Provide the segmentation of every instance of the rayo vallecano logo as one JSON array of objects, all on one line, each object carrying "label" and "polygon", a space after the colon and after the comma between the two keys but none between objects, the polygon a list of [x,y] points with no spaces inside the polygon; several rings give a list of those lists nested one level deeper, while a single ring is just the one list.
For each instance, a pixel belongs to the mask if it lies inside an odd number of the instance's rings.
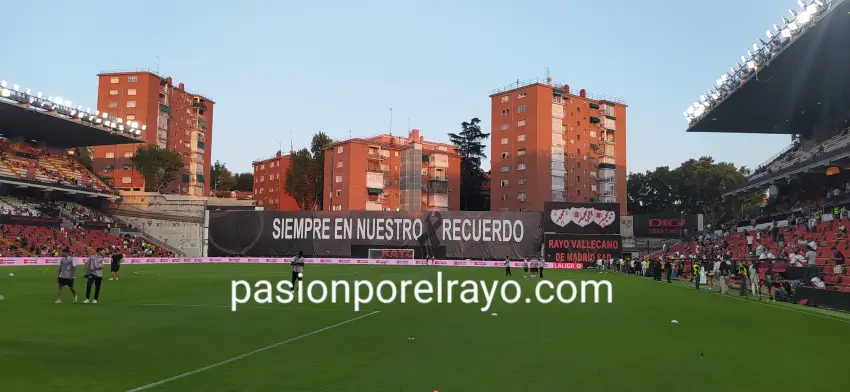
[{"label": "rayo vallecano logo", "polygon": [[592,208],[577,208],[575,207],[567,209],[555,209],[551,210],[550,217],[553,223],[561,227],[565,227],[571,223],[573,223],[581,227],[585,227],[591,223],[594,223],[601,227],[605,227],[613,223],[617,217],[615,211],[599,210]]}]

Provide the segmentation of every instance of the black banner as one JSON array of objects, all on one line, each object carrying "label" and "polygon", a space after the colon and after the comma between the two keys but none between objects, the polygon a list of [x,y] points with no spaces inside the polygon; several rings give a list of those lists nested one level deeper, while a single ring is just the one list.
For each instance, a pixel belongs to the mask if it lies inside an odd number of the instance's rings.
[{"label": "black banner", "polygon": [[615,235],[620,234],[620,208],[618,203],[578,203],[556,202],[545,202],[543,216],[544,224],[544,232],[549,233],[588,234],[604,234]]},{"label": "black banner", "polygon": [[678,215],[635,215],[633,218],[633,229],[635,237],[657,237],[661,238],[676,237],[685,237],[685,229],[690,237],[698,231],[699,220],[698,215],[690,215],[686,216]]},{"label": "black banner", "polygon": [[61,222],[57,219],[50,218],[30,217],[26,216],[6,215],[0,215],[0,224],[20,225],[41,226],[58,227]]},{"label": "black banner", "polygon": [[418,213],[363,211],[209,211],[209,257],[235,256],[268,257],[292,256],[302,250],[306,256],[321,257],[369,257],[369,249],[413,249],[417,258],[481,259],[498,260],[507,257],[518,259],[539,255],[543,237],[540,213],[530,212],[422,212]]},{"label": "black banner", "polygon": [[812,306],[833,309],[841,310],[846,312],[850,311],[850,293],[831,290],[810,288],[811,287],[797,287],[794,299],[795,302],[805,299],[808,300],[807,305]]},{"label": "black banner", "polygon": [[618,259],[622,257],[622,246],[621,237],[617,235],[586,235],[564,234],[546,234],[544,243],[545,247],[545,261],[550,262],[579,263],[591,263],[600,259],[605,260]]}]

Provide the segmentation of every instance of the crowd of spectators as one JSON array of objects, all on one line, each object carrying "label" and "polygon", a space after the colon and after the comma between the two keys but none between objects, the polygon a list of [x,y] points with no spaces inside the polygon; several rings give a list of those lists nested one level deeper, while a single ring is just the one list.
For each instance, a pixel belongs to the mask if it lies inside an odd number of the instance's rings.
[{"label": "crowd of spectators", "polygon": [[6,170],[0,170],[0,176],[10,176],[23,180],[61,185],[67,187],[105,193],[114,193],[111,189],[72,156],[67,154],[58,154],[52,153],[45,149],[34,147],[24,143],[12,143],[5,139],[0,138],[0,165],[6,165]]}]

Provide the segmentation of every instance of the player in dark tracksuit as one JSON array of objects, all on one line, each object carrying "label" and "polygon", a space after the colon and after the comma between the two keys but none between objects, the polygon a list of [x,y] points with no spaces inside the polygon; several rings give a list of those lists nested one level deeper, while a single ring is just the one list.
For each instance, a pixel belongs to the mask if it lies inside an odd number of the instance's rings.
[{"label": "player in dark tracksuit", "polygon": [[504,262],[505,270],[505,276],[513,276],[511,275],[510,262],[510,258],[508,257],[506,257]]}]

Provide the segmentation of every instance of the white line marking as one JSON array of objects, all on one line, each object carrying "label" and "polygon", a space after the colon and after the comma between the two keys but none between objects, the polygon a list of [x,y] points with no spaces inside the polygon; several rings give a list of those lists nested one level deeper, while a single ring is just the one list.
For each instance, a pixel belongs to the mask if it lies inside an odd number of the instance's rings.
[{"label": "white line marking", "polygon": [[[146,306],[153,307],[157,306],[162,307],[187,307],[210,308],[223,308],[230,309],[232,306],[224,305],[198,304],[185,304],[163,303],[110,303],[111,306]],[[256,306],[239,306],[239,309],[254,309],[277,310],[298,310],[321,311],[343,311],[356,312],[352,309],[342,308],[318,308],[286,307],[264,306],[266,307]]]},{"label": "white line marking", "polygon": [[126,392],[137,392],[155,387],[180,379],[209,370],[233,362],[243,359],[249,356],[275,348],[331,329],[336,328],[369,316],[379,313],[381,311],[372,311],[372,312],[329,326],[292,338],[275,343],[249,352],[217,363],[184,373],[159,381],[129,390]]},{"label": "white line marking", "polygon": [[[776,308],[795,312],[808,315],[816,316],[840,322],[850,323],[850,320],[840,318],[814,312],[810,312],[783,306],[776,305],[768,302],[756,301],[752,301],[745,297],[745,298],[738,297],[731,295],[724,295],[717,292],[701,289],[697,291],[723,296],[722,297],[745,301],[749,303],[759,304]],[[696,290],[693,286],[689,286],[681,283],[675,283],[674,287],[689,288]]]}]

